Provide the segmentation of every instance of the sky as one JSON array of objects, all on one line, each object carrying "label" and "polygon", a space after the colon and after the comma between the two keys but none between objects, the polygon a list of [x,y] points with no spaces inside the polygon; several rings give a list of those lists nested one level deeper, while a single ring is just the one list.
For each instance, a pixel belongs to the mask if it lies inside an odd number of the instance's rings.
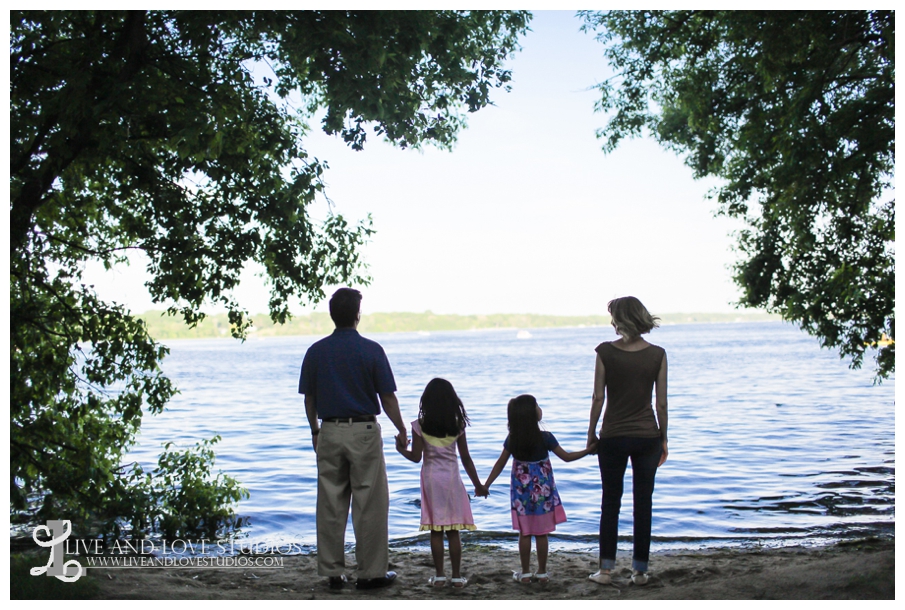
[{"label": "sky", "polygon": [[[606,117],[593,111],[598,94],[592,87],[612,75],[599,42],[579,29],[581,23],[572,11],[537,11],[520,50],[509,63],[513,75],[511,92],[495,91],[492,106],[471,115],[452,153],[427,147],[423,151],[401,150],[376,139],[369,140],[362,152],[351,151],[340,138],[326,135],[316,125],[303,144],[309,154],[329,163],[325,181],[334,210],[353,222],[371,214],[376,232],[363,252],[372,284],[363,288],[363,312],[431,312],[449,314],[527,313],[558,315],[603,315],[610,298],[635,295],[654,313],[730,312],[740,293],[731,280],[731,265],[736,259],[731,232],[742,228],[739,222],[713,215],[717,204],[705,196],[717,182],[712,179],[695,181],[682,159],[648,137],[624,141],[615,152],[605,155],[594,131],[605,125]],[[141,259],[135,259],[132,265],[106,272],[98,265],[89,265],[85,276],[103,298],[125,304],[136,313],[165,306],[152,303],[143,284],[147,279]],[[254,268],[247,268],[236,296],[251,313],[266,312],[267,290]],[[325,202],[311,208],[314,219],[326,217]],[[293,311],[306,314],[313,309],[299,302]],[[326,302],[312,310],[326,311]]]}]

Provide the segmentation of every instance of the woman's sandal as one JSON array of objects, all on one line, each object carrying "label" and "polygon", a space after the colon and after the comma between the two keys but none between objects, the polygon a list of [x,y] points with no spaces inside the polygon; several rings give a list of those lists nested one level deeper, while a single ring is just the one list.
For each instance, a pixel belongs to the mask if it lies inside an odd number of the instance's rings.
[{"label": "woman's sandal", "polygon": [[537,573],[536,572],[535,577],[539,583],[544,584],[550,582],[550,577],[548,573]]},{"label": "woman's sandal", "polygon": [[633,584],[640,586],[646,585],[649,581],[649,574],[645,572],[641,572],[637,570],[633,570],[632,579]]},{"label": "woman's sandal", "polygon": [[533,574],[529,573],[523,573],[519,571],[513,571],[513,580],[521,584],[529,584],[532,582]]},{"label": "woman's sandal", "polygon": [[595,573],[588,576],[589,580],[593,581],[599,584],[606,585],[612,584],[611,576],[610,572],[606,572],[599,570]]},{"label": "woman's sandal", "polygon": [[456,588],[464,588],[467,584],[468,580],[464,577],[454,577],[450,579],[451,585]]},{"label": "woman's sandal", "polygon": [[444,587],[447,580],[445,576],[431,576],[428,582],[430,586],[435,587]]}]

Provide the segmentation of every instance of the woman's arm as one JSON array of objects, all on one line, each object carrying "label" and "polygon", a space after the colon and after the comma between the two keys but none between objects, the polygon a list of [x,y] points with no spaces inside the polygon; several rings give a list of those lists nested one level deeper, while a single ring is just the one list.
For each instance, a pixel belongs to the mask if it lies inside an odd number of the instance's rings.
[{"label": "woman's arm", "polygon": [[655,385],[656,405],[656,413],[659,426],[662,446],[662,454],[658,466],[662,465],[666,460],[668,455],[667,440],[668,415],[667,410],[667,357],[665,351],[663,357]]},{"label": "woman's arm", "polygon": [[556,455],[566,462],[574,461],[584,457],[596,449],[597,441],[595,436],[595,440],[586,448],[580,451],[572,452],[568,452],[563,449],[561,445],[557,445],[552,451]]},{"label": "woman's arm", "polygon": [[423,452],[423,440],[421,434],[412,434],[412,448],[410,451],[407,447],[403,447],[400,442],[398,435],[397,437],[396,448],[399,453],[411,461],[417,463],[421,461]]},{"label": "woman's arm", "polygon": [[507,463],[511,455],[509,451],[504,448],[499,458],[493,467],[487,479],[484,483],[485,491],[489,491],[491,485],[500,474]]},{"label": "woman's arm", "polygon": [[475,489],[475,496],[487,496],[486,489],[480,480],[468,449],[467,440],[464,430],[457,440],[457,445],[462,464],[472,483]]},{"label": "woman's arm", "polygon": [[596,358],[593,390],[587,441],[588,448],[596,447],[597,439],[597,425],[603,410],[605,395],[605,387],[606,375],[605,366],[598,353]]}]

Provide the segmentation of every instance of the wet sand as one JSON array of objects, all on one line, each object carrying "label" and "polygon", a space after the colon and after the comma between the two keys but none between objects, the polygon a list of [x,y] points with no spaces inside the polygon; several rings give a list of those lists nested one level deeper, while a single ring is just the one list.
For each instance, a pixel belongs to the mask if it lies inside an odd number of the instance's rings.
[{"label": "wet sand", "polygon": [[[548,561],[549,583],[518,584],[512,580],[512,571],[518,567],[517,552],[491,546],[465,547],[463,555],[463,574],[469,581],[464,589],[429,587],[426,581],[435,573],[429,551],[390,550],[390,568],[398,573],[397,581],[388,588],[360,592],[350,583],[342,591],[329,590],[326,579],[316,575],[316,556],[285,556],[282,568],[202,569],[160,568],[121,570],[93,568],[90,573],[100,586],[100,597],[106,599],[297,599],[346,602],[363,598],[385,600],[601,599],[608,600],[687,599],[895,599],[894,541],[872,539],[817,548],[791,548],[768,550],[724,550],[660,553],[651,557],[651,582],[644,587],[631,584],[630,558],[619,556],[612,586],[602,586],[586,579],[596,568],[595,554],[552,550]],[[348,576],[354,582],[354,556],[347,556]]]}]

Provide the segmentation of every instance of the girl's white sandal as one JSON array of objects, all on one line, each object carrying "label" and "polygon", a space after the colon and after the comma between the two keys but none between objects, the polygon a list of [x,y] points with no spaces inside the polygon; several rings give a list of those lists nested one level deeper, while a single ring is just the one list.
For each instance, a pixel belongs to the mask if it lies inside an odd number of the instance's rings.
[{"label": "girl's white sandal", "polygon": [[513,571],[513,580],[521,584],[530,584],[534,575],[531,573],[523,573],[519,571]]},{"label": "girl's white sandal", "polygon": [[437,587],[441,587],[445,586],[447,580],[445,576],[431,576],[428,582],[430,586]]},{"label": "girl's white sandal", "polygon": [[450,579],[451,585],[456,588],[464,588],[467,584],[468,580],[464,577],[454,577]]},{"label": "girl's white sandal", "polygon": [[549,582],[550,581],[550,577],[548,573],[536,573],[534,576],[537,580],[539,583],[544,584]]}]

